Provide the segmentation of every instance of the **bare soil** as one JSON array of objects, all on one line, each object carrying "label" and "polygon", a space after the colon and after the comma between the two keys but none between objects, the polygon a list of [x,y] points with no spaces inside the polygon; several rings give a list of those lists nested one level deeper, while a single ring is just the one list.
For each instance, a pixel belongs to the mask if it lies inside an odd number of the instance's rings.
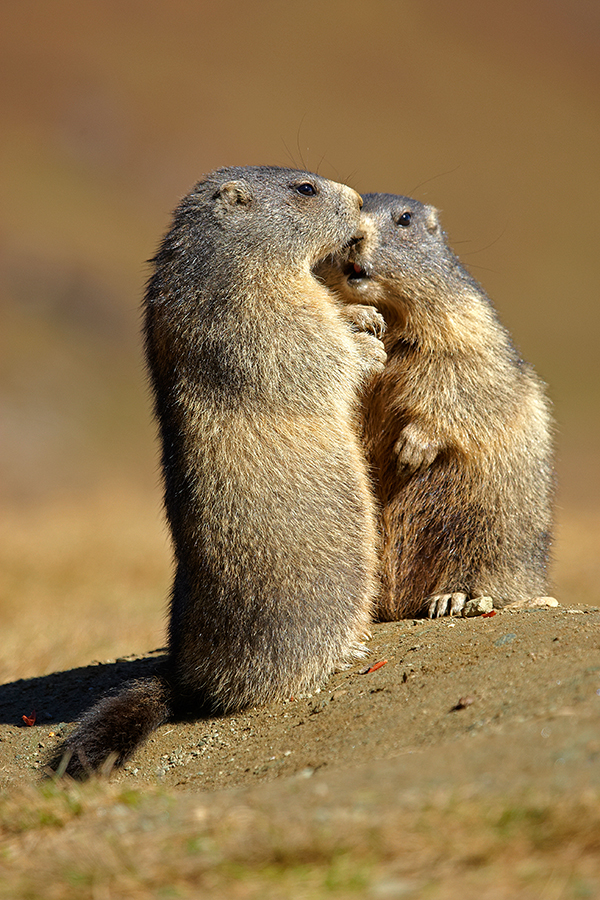
[{"label": "bare soil", "polygon": [[[230,716],[164,725],[122,770],[114,772],[111,778],[137,788],[156,783],[173,788],[206,791],[268,782],[392,760],[400,778],[448,781],[461,775],[484,777],[492,784],[507,777],[506,764],[510,764],[510,780],[539,780],[542,758],[559,775],[575,753],[590,779],[600,774],[600,608],[579,605],[547,610],[503,611],[490,618],[414,620],[374,625],[369,660],[333,676],[320,691],[308,696]],[[106,691],[127,679],[149,674],[162,654],[159,649],[147,655],[103,662],[38,678],[20,680],[0,687],[1,753],[0,785],[7,786],[16,780],[35,778],[49,749],[66,733],[72,723]],[[421,756],[433,747],[443,751],[447,763],[435,772],[421,767]],[[494,740],[496,759],[473,758],[474,737]],[[28,727],[23,720],[34,712],[36,724]],[[366,674],[365,670],[380,661],[386,663]]]}]

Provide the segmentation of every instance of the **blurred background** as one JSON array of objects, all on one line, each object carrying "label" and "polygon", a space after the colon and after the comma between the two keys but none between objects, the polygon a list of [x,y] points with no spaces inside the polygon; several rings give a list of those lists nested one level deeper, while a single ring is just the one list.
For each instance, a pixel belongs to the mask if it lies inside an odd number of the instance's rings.
[{"label": "blurred background", "polygon": [[273,0],[242,4],[234,0],[24,0],[2,6],[0,34],[0,616],[3,624],[2,681],[159,646],[164,641],[162,616],[169,585],[170,551],[161,516],[157,453],[141,351],[140,308],[148,265],[175,205],[203,173],[224,164],[278,164],[308,168],[358,189],[409,194],[439,208],[451,244],[491,296],[519,348],[548,384],[556,412],[559,484],[555,591],[562,603],[599,602],[600,479],[597,466],[599,357],[598,348],[600,257],[596,224],[600,207],[600,6],[596,0],[508,0],[500,5],[471,0],[369,0],[306,0],[292,5]]}]

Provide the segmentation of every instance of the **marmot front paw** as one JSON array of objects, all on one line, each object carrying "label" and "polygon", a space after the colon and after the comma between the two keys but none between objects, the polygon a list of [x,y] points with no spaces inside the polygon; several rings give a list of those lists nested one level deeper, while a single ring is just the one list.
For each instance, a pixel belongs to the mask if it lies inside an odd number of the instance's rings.
[{"label": "marmot front paw", "polygon": [[367,306],[360,304],[349,304],[342,308],[343,315],[348,319],[351,326],[355,331],[369,333],[377,338],[381,339],[386,330],[386,324],[384,319],[380,312],[373,306]]},{"label": "marmot front paw", "polygon": [[441,445],[438,441],[428,436],[424,430],[415,422],[410,422],[402,431],[394,447],[394,451],[397,456],[397,464],[400,471],[404,474],[409,474],[428,467],[432,464],[440,451]]}]

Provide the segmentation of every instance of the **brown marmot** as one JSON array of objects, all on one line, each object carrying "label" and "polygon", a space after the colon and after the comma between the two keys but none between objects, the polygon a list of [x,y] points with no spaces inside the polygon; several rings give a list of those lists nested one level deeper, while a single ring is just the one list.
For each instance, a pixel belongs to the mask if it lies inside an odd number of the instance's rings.
[{"label": "brown marmot", "polygon": [[373,379],[365,402],[364,442],[381,508],[383,590],[378,607],[378,618],[388,620],[424,615],[433,617],[461,612],[470,599],[489,595],[495,607],[547,593],[547,570],[552,527],[553,468],[550,412],[541,381],[515,350],[488,297],[449,248],[435,209],[407,197],[384,194],[367,194],[362,211],[363,240],[347,254],[318,266],[317,275],[347,303],[375,305],[388,324],[384,340],[388,358],[384,371]]},{"label": "brown marmot", "polygon": [[373,309],[352,327],[329,291],[310,271],[318,260],[352,242],[358,232],[361,198],[352,189],[306,172],[271,166],[220,169],[201,180],[175,211],[172,226],[155,258],[145,301],[145,346],[161,440],[166,512],[174,546],[176,569],[170,607],[168,667],[166,674],[133,682],[93,707],[54,756],[54,767],[65,752],[72,754],[66,772],[77,777],[101,766],[108,757],[119,766],[147,735],[170,716],[226,711],[286,698],[314,689],[336,666],[361,654],[377,587],[377,531],[374,501],[359,434],[359,393],[369,374],[383,369],[386,352],[376,336],[382,317]]}]

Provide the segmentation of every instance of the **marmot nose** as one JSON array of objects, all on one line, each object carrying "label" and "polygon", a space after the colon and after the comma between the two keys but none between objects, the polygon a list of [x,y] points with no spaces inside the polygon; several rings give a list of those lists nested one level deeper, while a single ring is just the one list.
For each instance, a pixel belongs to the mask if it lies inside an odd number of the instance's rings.
[{"label": "marmot nose", "polygon": [[358,199],[359,209],[362,209],[364,203],[363,199],[361,195],[358,195]]}]

